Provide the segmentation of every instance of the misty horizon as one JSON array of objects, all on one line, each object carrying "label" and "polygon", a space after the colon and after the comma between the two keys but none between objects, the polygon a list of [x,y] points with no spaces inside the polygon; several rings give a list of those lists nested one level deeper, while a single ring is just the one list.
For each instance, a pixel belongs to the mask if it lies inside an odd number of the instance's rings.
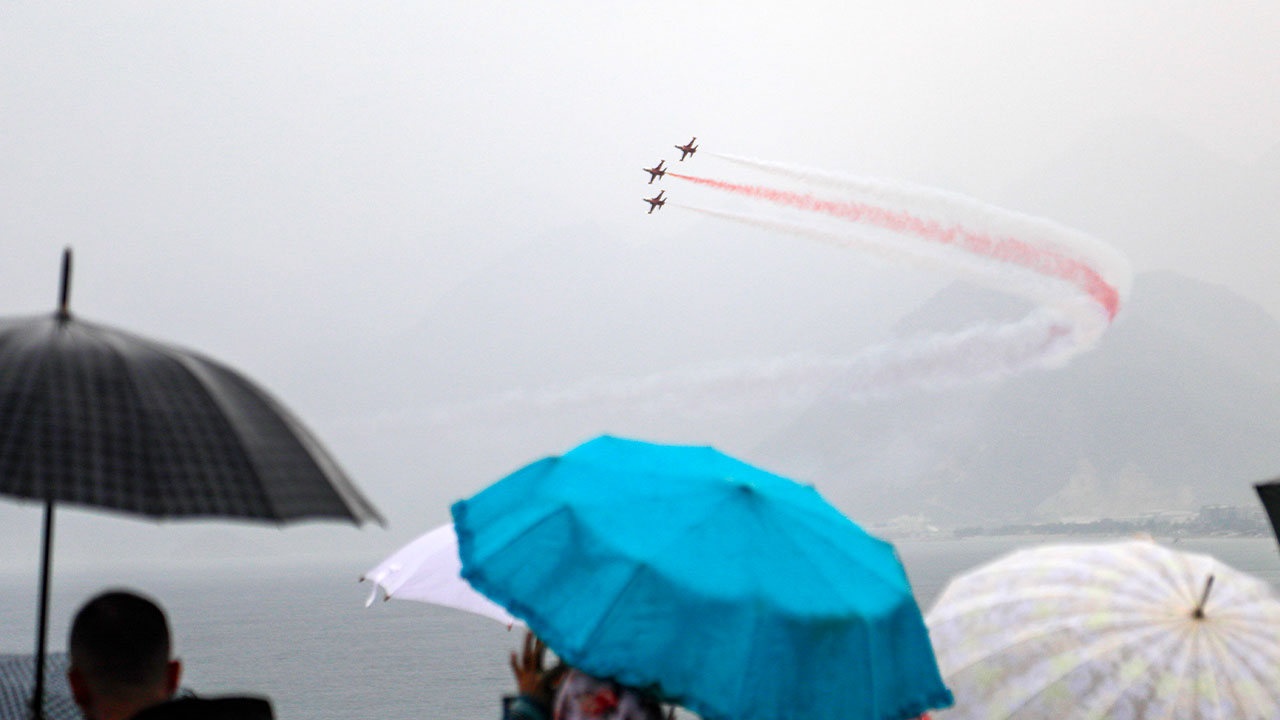
[{"label": "misty horizon", "polygon": [[[482,3],[453,8],[290,6],[5,8],[0,29],[4,95],[13,99],[1,136],[6,237],[0,300],[7,316],[53,311],[59,252],[71,245],[77,261],[70,307],[78,316],[198,351],[243,371],[297,412],[389,520],[387,531],[315,524],[277,529],[230,523],[153,522],[59,507],[57,564],[327,557],[369,563],[447,519],[448,505],[527,463],[607,432],[669,442],[712,445],[815,485],[860,522],[900,515],[899,503],[859,504],[859,478],[894,470],[914,478],[938,446],[925,434],[859,466],[833,442],[814,454],[786,429],[807,426],[822,403],[779,403],[766,382],[673,406],[637,396],[570,407],[512,402],[498,413],[455,413],[495,398],[526,398],[561,389],[805,358],[846,358],[898,338],[897,328],[955,284],[956,272],[914,267],[692,212],[681,203],[746,214],[744,207],[668,178],[647,186],[643,170],[663,158],[674,172],[729,179],[739,172],[717,155],[739,155],[944,189],[1084,231],[1123,252],[1138,275],[1169,272],[1223,292],[1228,313],[1170,307],[1149,320],[1170,338],[1195,329],[1261,338],[1212,363],[1228,384],[1255,376],[1280,310],[1277,265],[1280,100],[1267,90],[1280,75],[1273,8],[1161,9],[1130,3],[1050,9],[991,2],[961,10],[807,5],[779,15],[752,4],[734,10],[666,4],[616,12],[572,2],[550,11]],[[34,503],[0,502],[7,571],[35,567],[40,512]],[[912,406],[943,412],[985,390],[943,388],[840,406],[869,425]],[[1062,378],[1107,360],[1109,334],[1060,369],[1025,371],[1013,383],[1030,395],[1062,391]],[[1233,482],[1228,495],[1244,503],[1252,477],[1204,477],[1198,491]],[[671,202],[649,217],[641,200],[662,188]],[[673,146],[694,134],[702,150],[681,163]],[[1270,448],[1255,449],[1249,469],[1280,462]],[[1154,490],[1131,503],[1158,502],[1163,485],[1141,473]],[[1275,390],[1275,374],[1257,378],[1257,398]],[[1042,460],[1025,459],[1028,486]]]}]

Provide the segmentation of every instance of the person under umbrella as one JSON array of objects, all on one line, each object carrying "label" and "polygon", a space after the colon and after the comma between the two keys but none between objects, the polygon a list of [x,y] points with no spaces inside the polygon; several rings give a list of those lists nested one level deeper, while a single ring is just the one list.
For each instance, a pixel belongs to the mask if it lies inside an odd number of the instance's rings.
[{"label": "person under umbrella", "polygon": [[171,636],[165,614],[154,601],[130,591],[116,590],[101,593],[84,604],[73,619],[68,642],[70,661],[67,678],[75,701],[86,720],[270,720],[273,716],[269,700],[252,697],[199,698],[192,695],[178,696],[182,664],[172,656]]},{"label": "person under umbrella", "polygon": [[675,706],[664,716],[660,700],[652,694],[608,680],[599,679],[573,669],[560,660],[549,669],[544,668],[546,645],[532,633],[526,632],[521,654],[512,652],[510,662],[516,680],[518,695],[503,698],[503,720],[673,720]]},{"label": "person under umbrella", "polygon": [[650,690],[711,720],[835,720],[848,717],[905,720],[952,702],[941,680],[920,612],[893,546],[867,534],[809,488],[704,447],[660,445],[605,436],[523,468],[452,508],[464,580],[521,620],[570,666],[595,677]]},{"label": "person under umbrella", "polygon": [[202,355],[77,318],[69,310],[71,257],[69,249],[63,255],[59,310],[46,316],[0,318],[0,493],[43,503],[44,516],[33,713],[42,714],[43,671],[55,502],[110,509],[153,518],[228,517],[279,523],[311,518],[343,519],[357,524],[384,521],[318,441],[284,406],[235,370]]}]

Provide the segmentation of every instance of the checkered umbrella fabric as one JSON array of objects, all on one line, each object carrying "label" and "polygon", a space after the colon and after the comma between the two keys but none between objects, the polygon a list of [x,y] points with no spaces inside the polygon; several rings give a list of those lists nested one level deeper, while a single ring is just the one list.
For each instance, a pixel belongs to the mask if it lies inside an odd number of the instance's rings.
[{"label": "checkered umbrella fabric", "polygon": [[40,500],[107,508],[154,517],[219,516],[282,522],[306,518],[342,518],[358,524],[382,518],[306,428],[279,403],[234,370],[201,355],[61,314],[0,320],[0,494]]},{"label": "checkered umbrella fabric", "polygon": [[[31,693],[31,680],[35,671],[32,655],[0,654],[0,718],[17,720],[28,717],[28,699]],[[66,675],[69,660],[65,653],[48,654],[44,667],[46,680],[43,702],[44,717],[48,720],[81,720],[82,716],[73,699]]]},{"label": "checkered umbrella fabric", "polygon": [[232,369],[201,355],[73,317],[69,311],[71,250],[64,250],[58,310],[51,315],[0,319],[0,494],[39,501],[44,505],[39,606],[33,667],[32,711],[36,720],[43,717],[49,586],[55,504],[70,503],[160,518],[195,517],[232,517],[281,523],[310,518],[384,522],[320,444],[281,404]]}]

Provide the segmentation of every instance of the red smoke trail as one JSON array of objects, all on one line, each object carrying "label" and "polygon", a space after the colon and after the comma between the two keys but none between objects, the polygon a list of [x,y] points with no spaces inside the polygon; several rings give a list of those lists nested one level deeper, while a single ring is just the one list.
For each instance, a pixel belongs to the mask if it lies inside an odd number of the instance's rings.
[{"label": "red smoke trail", "polygon": [[1120,300],[1118,291],[1087,264],[1048,249],[1038,248],[1028,243],[1009,237],[997,238],[956,225],[943,226],[936,221],[917,217],[905,211],[887,209],[866,203],[826,200],[809,195],[754,185],[743,185],[679,174],[668,171],[668,175],[695,183],[804,210],[823,213],[850,221],[864,223],[902,234],[908,234],[940,244],[957,246],[972,253],[1004,262],[1012,263],[1041,274],[1065,280],[1081,288],[1097,301],[1113,320],[1118,311]]}]

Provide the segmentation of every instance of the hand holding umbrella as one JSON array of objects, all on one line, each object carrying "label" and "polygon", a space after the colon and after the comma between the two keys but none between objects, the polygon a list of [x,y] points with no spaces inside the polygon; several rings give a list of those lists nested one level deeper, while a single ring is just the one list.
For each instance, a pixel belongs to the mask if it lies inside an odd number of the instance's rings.
[{"label": "hand holding umbrella", "polygon": [[531,632],[526,632],[524,637],[523,650],[518,656],[514,650],[510,656],[510,663],[516,681],[517,691],[522,694],[535,695],[538,691],[543,681],[545,670],[544,666],[546,645]]}]

